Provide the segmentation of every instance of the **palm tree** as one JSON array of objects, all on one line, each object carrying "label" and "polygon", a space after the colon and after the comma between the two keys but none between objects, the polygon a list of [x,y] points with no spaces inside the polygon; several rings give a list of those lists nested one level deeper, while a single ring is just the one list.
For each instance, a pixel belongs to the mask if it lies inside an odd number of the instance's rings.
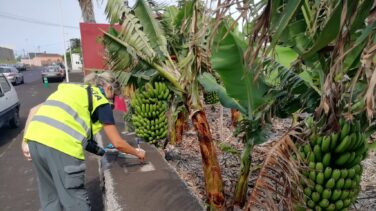
[{"label": "palm tree", "polygon": [[93,6],[92,0],[78,0],[80,6],[83,19],[84,22],[88,22],[95,23],[95,18]]}]

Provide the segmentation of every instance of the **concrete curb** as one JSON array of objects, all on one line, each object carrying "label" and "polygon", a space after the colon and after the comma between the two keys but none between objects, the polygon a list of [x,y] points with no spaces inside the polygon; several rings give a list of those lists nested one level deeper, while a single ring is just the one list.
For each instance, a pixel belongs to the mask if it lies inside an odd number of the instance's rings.
[{"label": "concrete curb", "polygon": [[[101,162],[103,158],[99,159],[98,158],[98,163],[99,169],[98,169],[100,177],[101,184],[103,192],[102,191],[102,196],[104,204],[105,210],[116,210],[121,211],[122,209],[118,203],[118,200],[116,194],[114,190],[114,183],[113,178],[109,169],[105,170],[102,170],[102,162]],[[102,136],[100,133],[96,134],[96,139],[98,143],[100,146],[104,146],[102,138]]]}]

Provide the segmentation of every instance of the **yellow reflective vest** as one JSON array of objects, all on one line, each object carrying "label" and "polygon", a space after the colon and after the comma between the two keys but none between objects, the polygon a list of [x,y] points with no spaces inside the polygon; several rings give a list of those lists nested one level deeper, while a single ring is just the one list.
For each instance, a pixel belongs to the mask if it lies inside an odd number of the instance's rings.
[{"label": "yellow reflective vest", "polygon": [[[90,120],[91,122],[88,106],[88,97],[86,87],[86,85],[65,83],[59,85],[57,91],[50,95],[46,101],[41,106],[35,114],[30,122],[28,127],[25,132],[24,138],[27,142],[31,140],[42,144],[84,161],[83,143],[90,137]],[[107,99],[100,91],[98,87],[91,87],[93,96],[93,108],[92,112],[94,112],[98,106],[109,103]],[[93,134],[95,134],[101,130],[102,124],[98,121],[92,124]]]}]

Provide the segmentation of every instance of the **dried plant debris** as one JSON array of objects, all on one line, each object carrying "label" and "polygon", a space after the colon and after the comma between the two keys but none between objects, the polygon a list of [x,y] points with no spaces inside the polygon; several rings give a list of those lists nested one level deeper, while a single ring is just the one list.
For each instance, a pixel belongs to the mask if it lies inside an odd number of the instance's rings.
[{"label": "dried plant debris", "polygon": [[293,158],[298,152],[288,133],[277,141],[275,145],[269,148],[264,147],[265,153],[267,155],[261,169],[254,187],[250,195],[246,210],[294,210],[293,205],[302,199],[302,194],[294,194],[303,191],[295,189],[299,187],[301,175],[299,170],[300,166],[299,161],[295,158]]}]

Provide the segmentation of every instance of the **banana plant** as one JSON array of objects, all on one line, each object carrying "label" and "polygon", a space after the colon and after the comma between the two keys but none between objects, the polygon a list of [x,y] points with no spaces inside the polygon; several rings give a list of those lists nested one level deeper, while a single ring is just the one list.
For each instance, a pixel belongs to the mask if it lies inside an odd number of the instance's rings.
[{"label": "banana plant", "polygon": [[[367,122],[372,122],[373,116],[374,104],[372,86],[372,75],[370,71],[374,62],[370,59],[375,52],[371,50],[375,43],[375,28],[376,24],[374,20],[375,14],[373,10],[375,6],[373,1],[369,0],[361,1],[302,1],[300,9],[296,10],[279,39],[274,41],[289,48],[298,54],[299,58],[295,63],[295,71],[306,84],[316,92],[311,94],[301,92],[301,97],[307,99],[315,99],[319,104],[315,106],[315,118],[324,118],[327,126],[324,130],[337,132],[339,128],[338,120],[343,117],[350,121],[356,118],[361,120],[365,130],[370,134],[374,131],[372,123],[369,128]],[[278,10],[273,13],[277,14]],[[303,109],[307,108],[306,104]]]},{"label": "banana plant", "polygon": [[268,43],[268,29],[272,30],[275,39],[281,36],[284,29],[296,10],[300,4],[300,0],[288,2],[285,7],[278,7],[284,13],[269,27],[263,27],[263,23],[270,21],[268,13],[259,14],[253,11],[244,11],[244,8],[251,10],[264,7],[264,10],[270,12],[271,8],[276,7],[283,1],[262,1],[255,3],[252,1],[244,1],[241,13],[245,17],[252,17],[252,13],[257,16],[250,20],[244,21],[252,30],[253,34],[249,35],[240,33],[233,27],[235,22],[225,23],[219,24],[218,32],[215,36],[213,45],[211,61],[214,70],[220,74],[227,92],[229,96],[235,99],[245,110],[240,110],[245,118],[239,126],[244,133],[243,140],[245,144],[241,157],[241,163],[239,179],[236,185],[233,200],[236,207],[243,207],[246,201],[249,174],[252,155],[252,150],[255,145],[262,143],[266,140],[266,134],[269,130],[270,124],[267,123],[266,117],[272,108],[280,105],[278,100],[283,99],[282,96],[286,91],[280,89],[281,85],[276,83],[277,78],[270,80],[270,74],[268,75],[266,70],[278,66],[283,67],[276,73],[283,74],[285,79],[297,81],[296,87],[306,85],[289,70],[292,61],[296,59],[296,55],[290,55],[291,50],[278,47],[278,53],[285,49],[285,53],[279,53],[282,58],[276,59],[272,53],[278,43],[273,41]]},{"label": "banana plant", "polygon": [[229,108],[233,108],[239,110],[245,118],[244,118],[239,127],[244,134],[241,139],[245,144],[241,157],[241,171],[234,195],[235,205],[243,206],[246,198],[248,178],[250,170],[251,156],[251,152],[254,145],[262,143],[266,140],[266,131],[267,125],[263,124],[263,119],[265,112],[272,103],[273,99],[271,95],[267,95],[269,88],[265,82],[261,79],[255,80],[255,73],[252,68],[247,68],[243,58],[246,47],[246,43],[239,33],[231,31],[228,24],[224,23],[219,27],[217,35],[212,46],[218,46],[212,49],[211,63],[214,70],[219,73],[224,85],[225,89],[216,83],[215,79],[207,73],[201,75],[199,79],[201,83],[207,91],[215,91],[218,95],[222,105]]},{"label": "banana plant", "polygon": [[[277,110],[280,117],[282,112],[294,112],[299,109],[294,108],[295,104],[281,106],[282,99],[287,97],[291,100],[295,96],[298,89],[310,89],[299,76],[289,69],[291,62],[295,60],[298,56],[292,50],[279,46],[275,49],[277,56],[264,58],[262,62],[265,73],[260,76],[256,77],[259,70],[255,67],[262,65],[255,63],[253,67],[248,67],[244,56],[246,53],[247,43],[245,37],[234,29],[230,29],[230,24],[226,23],[222,23],[214,40],[211,61],[214,70],[218,72],[223,81],[224,87],[219,86],[213,77],[206,73],[202,74],[199,79],[206,91],[213,91],[218,94],[221,104],[225,107],[239,110],[244,118],[239,127],[240,131],[244,134],[241,138],[245,145],[241,157],[240,175],[234,193],[234,206],[243,207],[246,201],[249,174],[252,155],[252,150],[255,145],[263,143],[266,139],[266,134],[269,130],[270,125],[266,123],[266,115],[272,110]],[[290,90],[285,89],[288,82],[292,82],[296,85]],[[271,70],[275,71],[280,77],[271,79]],[[299,100],[299,97],[293,100]]]},{"label": "banana plant", "polygon": [[[154,14],[145,0],[137,0],[134,9],[126,7],[121,0],[109,0],[107,4],[106,11],[111,24],[115,24],[121,22],[121,30],[105,32],[104,40],[109,53],[109,62],[115,70],[126,71],[132,73],[139,70],[141,65],[153,70],[161,77],[170,82],[170,88],[174,90],[177,95],[181,96],[185,105],[189,112],[194,127],[197,132],[203,163],[203,167],[207,197],[207,201],[210,207],[219,210],[223,210],[224,200],[223,187],[219,164],[217,158],[215,145],[214,145],[208,122],[200,100],[199,85],[197,79],[198,74],[205,65],[205,52],[202,46],[207,29],[206,27],[197,27],[198,24],[203,25],[206,18],[201,12],[202,4],[198,1],[185,1],[178,10],[170,8],[170,22],[167,26],[171,27],[175,30],[165,31],[159,22],[154,18]],[[174,39],[169,40],[165,37],[170,37],[175,33]],[[176,58],[170,58],[172,53]]]},{"label": "banana plant", "polygon": [[[372,123],[368,128],[365,119],[367,114],[368,121],[372,122],[375,110],[374,105],[374,92],[376,77],[373,70],[375,64],[372,59],[375,55],[375,44],[376,38],[375,25],[374,1],[298,1],[290,0],[288,1],[269,1],[261,18],[255,24],[260,30],[255,33],[249,43],[247,51],[252,55],[258,55],[254,57],[248,57],[248,64],[253,65],[274,49],[277,43],[295,51],[300,56],[294,63],[295,68],[292,68],[310,89],[300,91],[299,96],[305,98],[314,97],[320,104],[316,105],[315,113],[316,119],[324,120],[323,133],[339,132],[339,117],[345,117],[349,122],[357,118],[362,120],[364,128],[370,131],[375,127]],[[260,40],[266,44],[266,50],[257,51],[257,44]],[[295,82],[287,84],[282,79],[282,83],[287,87],[296,86]],[[306,110],[309,104],[304,104],[301,110]],[[313,94],[307,94],[307,90]],[[250,203],[255,201],[250,199]]]}]

